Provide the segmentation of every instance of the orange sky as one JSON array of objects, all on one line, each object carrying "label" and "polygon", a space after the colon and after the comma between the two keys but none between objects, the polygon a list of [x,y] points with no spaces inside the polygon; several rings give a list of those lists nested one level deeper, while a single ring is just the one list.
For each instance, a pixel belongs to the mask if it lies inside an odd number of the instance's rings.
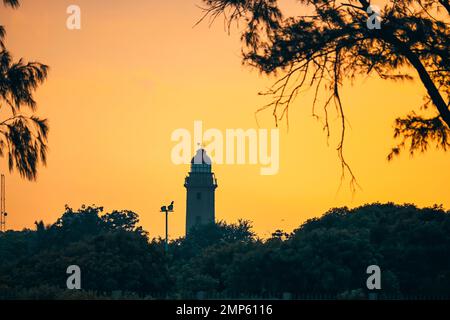
[{"label": "orange sky", "polygon": [[[157,209],[174,199],[176,212],[170,217],[170,237],[184,234],[185,208],[184,178],[189,166],[172,164],[170,154],[175,143],[170,140],[172,131],[178,128],[193,130],[193,120],[202,120],[205,128],[255,128],[254,111],[266,103],[257,93],[270,85],[273,80],[263,78],[256,71],[241,65],[239,36],[236,31],[228,35],[219,21],[209,29],[206,23],[192,28],[201,15],[195,1],[179,0],[163,1],[149,0],[23,0],[19,10],[0,8],[0,21],[7,29],[6,45],[15,57],[37,60],[51,66],[49,80],[37,90],[38,114],[49,119],[51,128],[50,132],[48,166],[40,169],[37,182],[26,182],[16,174],[7,174],[7,209],[9,213],[8,228],[33,227],[33,221],[40,219],[50,223],[60,216],[66,203],[76,208],[83,204],[102,205],[109,209],[130,209],[139,213],[143,227],[154,237],[164,232],[164,219]],[[300,97],[290,111],[290,130],[281,129],[280,172],[273,176],[260,176],[260,165],[217,165],[213,168],[220,184],[216,192],[216,218],[232,222],[240,218],[252,220],[258,233],[265,237],[278,228],[290,231],[308,218],[319,216],[331,207],[347,205],[353,207],[369,202],[411,202],[423,207],[438,203],[450,208],[450,175],[448,154],[434,151],[412,158],[406,153],[389,164],[386,159],[390,147],[394,145],[392,125],[395,118],[421,105],[424,90],[419,82],[394,83],[373,79],[359,79],[353,86],[347,85],[341,93],[350,125],[346,142],[346,155],[363,189],[352,196],[346,181],[338,193],[341,172],[336,150],[339,122],[335,114],[331,115],[332,138],[328,147],[322,125],[311,117],[311,94]],[[82,31],[66,30],[66,8],[71,4],[80,5],[82,12]],[[260,116],[261,127],[274,127],[270,111]],[[4,158],[0,163],[2,172],[7,172]],[[286,0],[283,5],[293,6],[296,2]]]}]

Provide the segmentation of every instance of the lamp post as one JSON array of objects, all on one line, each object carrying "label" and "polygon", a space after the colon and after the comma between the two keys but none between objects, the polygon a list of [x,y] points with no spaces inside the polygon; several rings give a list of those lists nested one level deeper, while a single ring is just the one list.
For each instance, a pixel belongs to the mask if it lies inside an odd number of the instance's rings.
[{"label": "lamp post", "polygon": [[169,212],[173,212],[174,202],[173,200],[170,205],[166,206],[162,206],[160,212],[165,213],[165,218],[166,222],[165,227],[165,251],[167,254],[168,250],[168,216]]},{"label": "lamp post", "polygon": [[7,215],[5,203],[5,177],[2,173],[1,175],[0,182],[0,232],[6,232],[6,219]]}]

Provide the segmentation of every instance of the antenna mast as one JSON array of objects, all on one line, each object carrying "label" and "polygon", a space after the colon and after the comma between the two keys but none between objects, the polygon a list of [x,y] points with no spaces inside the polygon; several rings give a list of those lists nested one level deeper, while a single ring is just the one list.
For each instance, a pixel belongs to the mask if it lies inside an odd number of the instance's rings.
[{"label": "antenna mast", "polygon": [[5,202],[5,197],[6,199],[5,192],[5,177],[3,173],[1,176],[1,184],[0,189],[1,187],[0,198],[0,232],[5,232],[6,230],[6,215],[7,217]]}]

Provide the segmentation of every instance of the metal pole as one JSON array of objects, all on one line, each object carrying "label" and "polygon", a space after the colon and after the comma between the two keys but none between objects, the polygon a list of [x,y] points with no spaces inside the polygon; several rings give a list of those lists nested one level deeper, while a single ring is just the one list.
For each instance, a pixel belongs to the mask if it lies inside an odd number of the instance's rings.
[{"label": "metal pole", "polygon": [[6,228],[5,226],[6,222],[5,211],[5,177],[2,173],[1,178],[1,187],[0,206],[0,230],[1,232],[5,232]]},{"label": "metal pole", "polygon": [[165,211],[166,215],[166,228],[165,243],[165,251],[167,254],[168,250],[168,210]]}]

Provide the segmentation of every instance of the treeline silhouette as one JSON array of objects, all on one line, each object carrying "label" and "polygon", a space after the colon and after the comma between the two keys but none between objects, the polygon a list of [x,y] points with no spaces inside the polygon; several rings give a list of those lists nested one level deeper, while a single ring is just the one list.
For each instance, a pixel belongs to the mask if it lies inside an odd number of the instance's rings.
[{"label": "treeline silhouette", "polygon": [[[268,240],[257,238],[249,221],[240,221],[235,224],[217,223],[196,228],[187,236],[170,242],[168,255],[164,251],[164,241],[159,238],[150,240],[148,233],[138,226],[138,215],[130,211],[115,211],[104,214],[102,207],[83,207],[76,211],[68,207],[56,223],[47,226],[42,222],[36,222],[36,230],[9,231],[0,235],[0,299],[11,299],[142,298],[175,298],[192,297],[199,293],[237,297],[268,296],[288,293],[293,296],[312,295],[340,298],[366,298],[368,293],[366,287],[367,267],[374,264],[380,266],[382,272],[380,297],[397,296],[450,296],[450,212],[439,206],[420,209],[413,205],[371,204],[354,209],[342,208],[331,209],[321,217],[309,220],[290,234],[277,229]],[[74,264],[80,266],[82,291],[66,289],[67,267]]]}]

